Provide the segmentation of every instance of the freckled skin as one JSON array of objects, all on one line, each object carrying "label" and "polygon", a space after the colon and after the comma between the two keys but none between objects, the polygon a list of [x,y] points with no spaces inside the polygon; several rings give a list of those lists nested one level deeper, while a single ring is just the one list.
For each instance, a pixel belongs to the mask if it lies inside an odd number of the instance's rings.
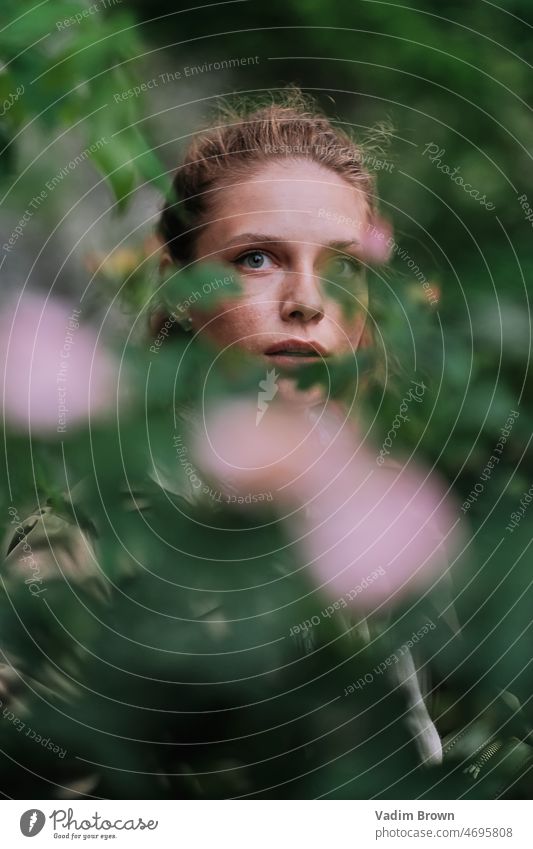
[{"label": "freckled skin", "polygon": [[[247,177],[239,177],[214,192],[207,224],[201,231],[195,247],[196,259],[228,264],[240,275],[243,291],[239,297],[218,302],[209,314],[193,305],[190,311],[194,329],[207,334],[221,347],[235,345],[261,357],[270,345],[294,338],[322,346],[329,355],[346,354],[359,348],[364,327],[368,300],[364,269],[357,262],[357,240],[360,244],[368,221],[368,206],[363,194],[330,169],[310,160],[272,161]],[[334,275],[347,290],[354,293],[357,309],[350,319],[344,315],[340,303],[327,292],[322,278]],[[282,378],[278,384],[280,397],[307,406],[323,400],[319,386],[304,392],[296,390],[292,378]],[[252,238],[244,234],[264,234],[269,240]],[[333,248],[331,242],[352,244]],[[265,356],[265,368],[273,367]]]}]

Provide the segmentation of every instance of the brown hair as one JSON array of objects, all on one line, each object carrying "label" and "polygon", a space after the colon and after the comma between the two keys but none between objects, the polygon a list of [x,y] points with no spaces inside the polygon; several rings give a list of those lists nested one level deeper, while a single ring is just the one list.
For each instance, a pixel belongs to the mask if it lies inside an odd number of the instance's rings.
[{"label": "brown hair", "polygon": [[237,106],[225,104],[221,107],[218,121],[195,137],[187,149],[183,162],[176,172],[172,184],[173,196],[166,201],[157,226],[157,234],[165,245],[171,259],[178,264],[191,262],[194,258],[194,245],[200,229],[206,223],[210,200],[228,179],[248,175],[270,161],[285,158],[295,159],[305,157],[336,172],[355,188],[363,193],[368,203],[370,216],[375,212],[375,179],[363,166],[364,156],[363,147],[353,141],[347,133],[333,125],[318,109],[316,104],[295,87],[291,87],[269,103],[261,106],[250,106],[243,102]]}]

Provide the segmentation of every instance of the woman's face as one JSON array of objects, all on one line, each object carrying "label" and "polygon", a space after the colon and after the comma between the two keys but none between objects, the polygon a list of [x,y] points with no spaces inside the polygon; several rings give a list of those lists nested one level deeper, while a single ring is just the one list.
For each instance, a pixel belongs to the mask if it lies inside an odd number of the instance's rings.
[{"label": "woman's face", "polygon": [[[216,192],[210,211],[210,219],[196,242],[196,260],[227,263],[239,276],[243,292],[237,297],[218,301],[210,313],[202,310],[201,304],[190,307],[194,330],[207,334],[221,348],[236,346],[262,359],[266,370],[297,367],[301,364],[356,350],[360,343],[365,321],[367,294],[364,267],[358,257],[367,220],[368,206],[362,194],[331,170],[313,162],[302,160],[269,163],[244,182],[242,178]],[[304,392],[296,390],[293,378],[282,378],[277,383],[280,396],[306,405],[321,401],[322,392],[319,387]],[[347,319],[338,300],[333,297],[324,281],[330,279],[353,295],[354,313]]]}]

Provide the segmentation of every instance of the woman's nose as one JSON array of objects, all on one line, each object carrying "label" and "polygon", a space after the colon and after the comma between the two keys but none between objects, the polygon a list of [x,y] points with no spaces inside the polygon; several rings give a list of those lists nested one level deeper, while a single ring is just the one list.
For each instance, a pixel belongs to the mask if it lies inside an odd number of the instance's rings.
[{"label": "woman's nose", "polygon": [[283,283],[283,289],[280,299],[280,316],[285,321],[301,321],[306,322],[322,320],[324,313],[323,297],[319,278],[311,272],[290,272],[286,274]]}]

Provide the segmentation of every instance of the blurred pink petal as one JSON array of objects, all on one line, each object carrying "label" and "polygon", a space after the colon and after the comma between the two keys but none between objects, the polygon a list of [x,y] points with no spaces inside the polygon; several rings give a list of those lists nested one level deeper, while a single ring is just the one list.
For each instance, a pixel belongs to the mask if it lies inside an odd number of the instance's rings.
[{"label": "blurred pink petal", "polygon": [[385,574],[367,586],[354,602],[368,608],[385,601],[391,601],[408,593],[421,592],[442,575],[448,564],[445,548],[452,552],[458,543],[453,530],[455,518],[443,488],[437,482],[434,476],[426,475],[422,469],[412,465],[396,469],[376,466],[369,455],[366,460],[361,455],[358,460],[349,463],[333,485],[323,492],[313,506],[313,516],[307,519],[307,534],[303,545],[319,584],[334,598],[347,597],[370,574],[381,567]]},{"label": "blurred pink petal", "polygon": [[3,305],[0,320],[0,360],[5,363],[3,375],[4,417],[11,427],[30,427],[34,431],[64,433],[72,426],[84,421],[90,416],[100,416],[111,411],[114,406],[117,382],[117,367],[114,359],[97,338],[95,330],[81,325],[81,312],[63,301],[31,293],[23,295],[18,306],[16,298]]},{"label": "blurred pink petal", "polygon": [[380,566],[384,573],[361,593],[353,593],[353,604],[367,608],[428,587],[448,567],[443,545],[452,552],[458,541],[452,530],[455,519],[443,486],[417,466],[389,468],[377,465],[375,452],[358,434],[353,424],[323,407],[302,410],[273,402],[257,427],[255,405],[242,402],[222,407],[205,419],[205,435],[196,444],[195,452],[198,463],[224,487],[237,490],[242,496],[270,490],[281,514],[291,512],[294,536],[298,539],[317,584],[334,599],[346,597]]},{"label": "blurred pink petal", "polygon": [[206,419],[206,431],[197,442],[195,452],[202,467],[223,484],[228,483],[244,494],[268,490],[281,494],[294,483],[294,478],[302,473],[313,461],[316,445],[310,428],[301,411],[296,409],[290,413],[281,405],[271,405],[257,424],[257,409],[254,404],[244,401],[230,404],[216,410]]},{"label": "blurred pink petal", "polygon": [[370,264],[385,264],[389,259],[391,254],[393,242],[392,233],[392,226],[387,220],[379,216],[375,216],[367,226],[362,236],[362,244],[359,250],[363,259]]}]

